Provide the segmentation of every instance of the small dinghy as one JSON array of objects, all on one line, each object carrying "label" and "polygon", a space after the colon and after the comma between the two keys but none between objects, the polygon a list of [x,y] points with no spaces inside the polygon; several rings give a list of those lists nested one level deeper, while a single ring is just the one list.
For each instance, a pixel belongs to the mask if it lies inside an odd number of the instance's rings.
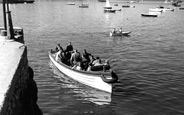
[{"label": "small dinghy", "polygon": [[158,14],[152,13],[142,13],[141,16],[146,17],[158,17]]},{"label": "small dinghy", "polygon": [[112,32],[111,30],[110,35],[111,36],[130,36],[128,35],[132,32],[130,31],[117,32]]},{"label": "small dinghy", "polygon": [[174,11],[174,9],[172,8],[165,8],[162,6],[157,6],[156,9],[159,9],[163,11]]},{"label": "small dinghy", "polygon": [[164,10],[160,9],[156,8],[157,9],[149,9],[150,12],[162,12]]}]

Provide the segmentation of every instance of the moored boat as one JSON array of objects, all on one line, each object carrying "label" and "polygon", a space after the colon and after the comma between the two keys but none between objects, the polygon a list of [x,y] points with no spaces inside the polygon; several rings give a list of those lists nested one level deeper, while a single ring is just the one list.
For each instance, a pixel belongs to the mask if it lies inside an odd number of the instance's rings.
[{"label": "moored boat", "polygon": [[115,12],[117,11],[113,9],[112,8],[110,4],[109,0],[106,0],[106,6],[104,6],[104,12],[116,13]]},{"label": "moored boat", "polygon": [[89,8],[89,4],[82,4],[78,7],[81,8]]},{"label": "moored boat", "polygon": [[174,11],[174,9],[172,8],[165,8],[162,6],[157,6],[156,9],[159,9],[163,11]]},{"label": "moored boat", "polygon": [[103,91],[110,93],[112,93],[112,83],[116,82],[118,79],[117,75],[112,71],[109,70],[105,71],[84,71],[80,70],[72,69],[73,68],[61,62],[56,61],[55,58],[55,53],[51,52],[49,52],[49,57],[51,61],[57,68],[59,70],[64,74],[73,79],[83,84],[100,90]]},{"label": "moored boat", "polygon": [[178,9],[183,10],[184,10],[184,7],[182,7]]},{"label": "moored boat", "polygon": [[146,17],[157,17],[158,15],[159,14],[149,13],[142,13],[141,16]]},{"label": "moored boat", "polygon": [[73,2],[68,2],[67,5],[75,5],[75,3]]},{"label": "moored boat", "polygon": [[150,12],[162,12],[164,10],[160,9],[156,8],[157,9],[149,9]]},{"label": "moored boat", "polygon": [[116,11],[117,10],[109,9],[104,9],[104,12],[115,13]]},{"label": "moored boat", "polygon": [[129,5],[122,5],[123,8],[129,8],[131,6]]}]

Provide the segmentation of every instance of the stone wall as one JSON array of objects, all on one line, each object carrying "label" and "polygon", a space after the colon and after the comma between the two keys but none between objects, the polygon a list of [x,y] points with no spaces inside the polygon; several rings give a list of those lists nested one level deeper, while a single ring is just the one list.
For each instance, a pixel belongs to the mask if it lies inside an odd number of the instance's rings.
[{"label": "stone wall", "polygon": [[1,59],[0,66],[0,115],[42,115],[42,111],[39,108],[36,102],[37,102],[37,93],[38,91],[36,83],[33,78],[34,74],[34,73],[31,67],[30,68],[28,64],[27,53],[27,49],[25,45],[20,43],[18,43],[15,41],[6,41],[6,40],[2,42],[0,40],[0,54],[1,52],[0,61]]}]

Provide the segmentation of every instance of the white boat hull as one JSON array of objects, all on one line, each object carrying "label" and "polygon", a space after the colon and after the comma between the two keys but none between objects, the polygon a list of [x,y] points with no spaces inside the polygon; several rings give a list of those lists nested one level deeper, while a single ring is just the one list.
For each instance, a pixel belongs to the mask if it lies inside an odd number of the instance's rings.
[{"label": "white boat hull", "polygon": [[53,64],[63,73],[69,77],[81,83],[94,88],[110,93],[112,93],[112,84],[109,84],[103,81],[100,76],[98,76],[94,74],[86,74],[76,71],[78,70],[73,70],[69,68],[64,66],[59,63],[49,54],[49,57]]},{"label": "white boat hull", "polygon": [[162,12],[164,10],[160,9],[156,9],[158,8],[154,9],[149,9],[150,12]]},{"label": "white boat hull", "polygon": [[127,36],[132,32],[130,31],[126,31],[128,32],[117,33],[113,34],[115,33],[110,32],[110,36]]}]

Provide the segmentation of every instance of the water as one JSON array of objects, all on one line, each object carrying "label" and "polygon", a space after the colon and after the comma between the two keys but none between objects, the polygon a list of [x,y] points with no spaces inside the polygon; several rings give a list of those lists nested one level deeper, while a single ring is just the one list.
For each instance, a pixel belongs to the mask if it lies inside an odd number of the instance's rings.
[{"label": "water", "polygon": [[[141,17],[141,13],[148,12],[148,8],[154,8],[158,5],[161,5],[172,8],[172,5],[163,4],[163,2],[150,2],[135,4],[135,8],[129,8],[123,9],[120,5],[125,4],[120,1],[112,1],[111,4],[114,8],[121,8],[122,10],[115,13],[104,13],[103,10],[104,3],[93,1],[84,1],[83,3],[89,3],[89,8],[83,9],[78,7],[83,1],[75,1],[76,5],[72,6],[66,5],[68,1],[37,1],[33,4],[12,4],[10,8],[12,12],[13,24],[24,28],[25,42],[28,47],[28,52],[29,64],[34,70],[34,78],[37,83],[39,93],[38,94],[38,104],[45,115],[86,115],[90,114],[99,115],[184,115],[184,59],[184,32],[184,11],[175,8],[175,12],[163,12],[156,18],[151,18]],[[59,43],[65,48],[69,41],[71,41],[74,47],[80,51],[87,48],[87,51],[105,59],[109,59],[112,67],[115,72],[119,77],[119,82],[115,84],[114,83],[112,95],[88,87],[69,79],[57,70],[50,62],[48,55],[48,51],[53,48]],[[118,28],[122,27],[125,31],[132,30],[131,36],[127,37],[110,37],[108,32],[115,27]],[[114,6],[112,5],[119,2],[119,6]],[[0,21],[2,21],[2,14],[0,14]],[[4,26],[1,22],[0,26]]]}]

